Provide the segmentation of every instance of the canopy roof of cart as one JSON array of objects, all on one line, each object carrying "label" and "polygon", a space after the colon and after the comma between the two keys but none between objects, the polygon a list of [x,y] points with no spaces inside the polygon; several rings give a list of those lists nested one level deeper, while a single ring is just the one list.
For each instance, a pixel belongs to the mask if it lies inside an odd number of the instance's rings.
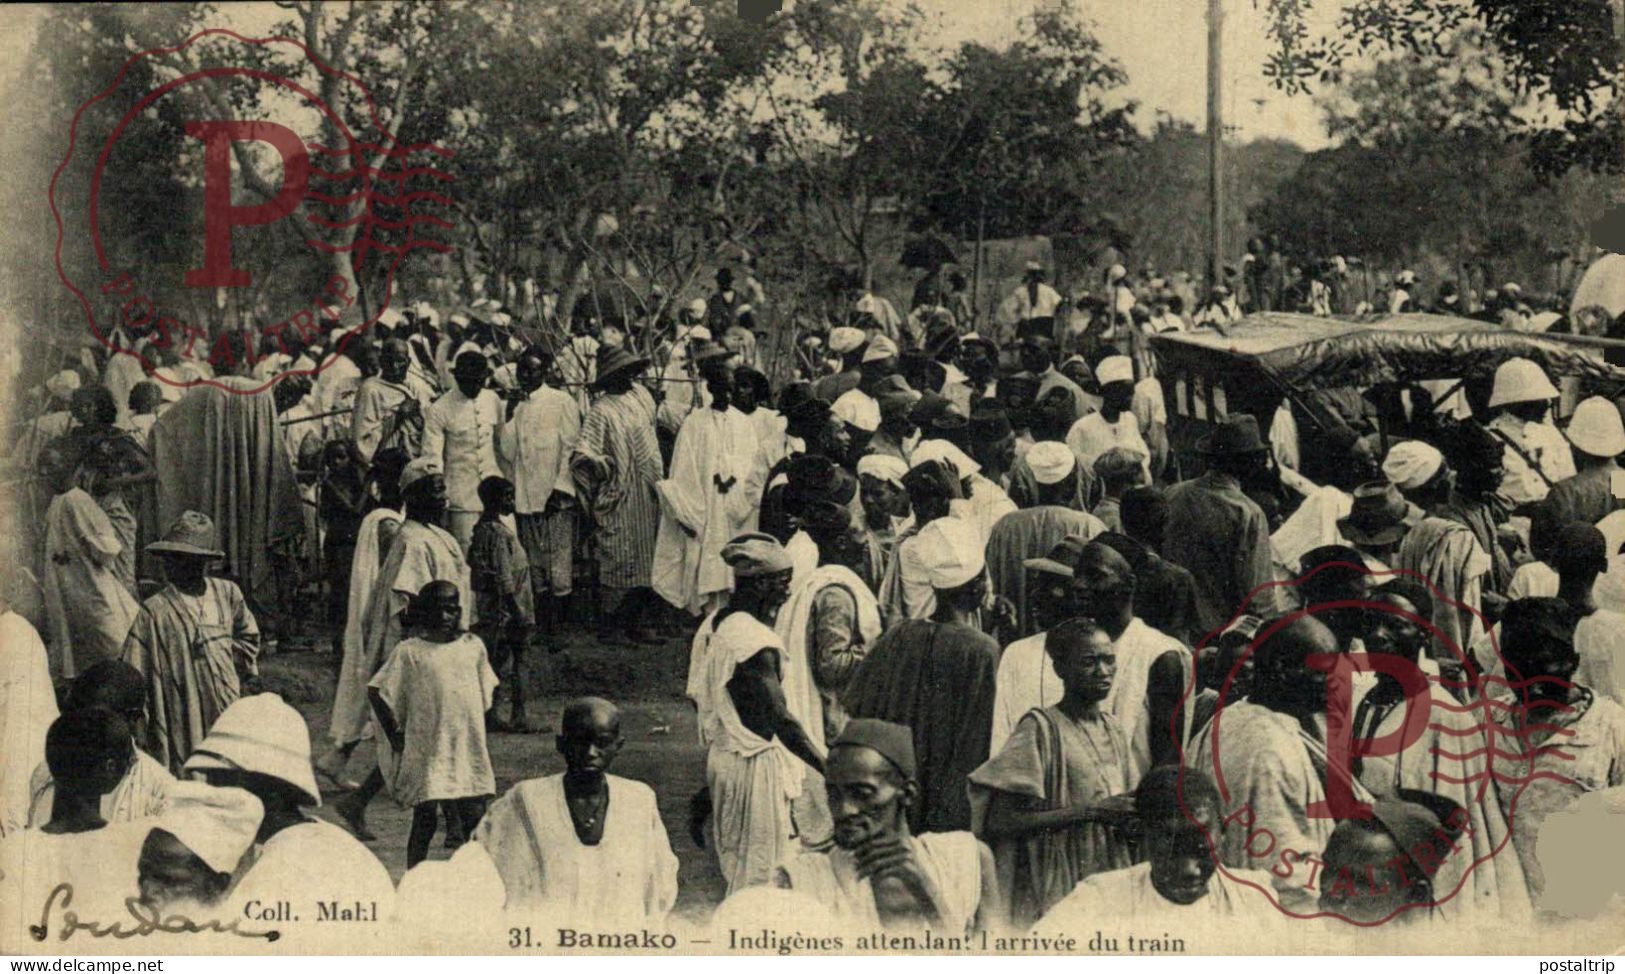
[{"label": "canopy roof of cart", "polygon": [[1216,378],[1250,364],[1284,385],[1299,389],[1328,388],[1433,379],[1455,379],[1492,372],[1502,362],[1515,356],[1533,359],[1554,376],[1576,376],[1625,381],[1625,370],[1605,363],[1602,348],[1625,343],[1607,339],[1522,332],[1497,324],[1450,316],[1421,314],[1321,317],[1294,313],[1264,312],[1227,324],[1222,332],[1208,328],[1150,336],[1162,372],[1198,374]]}]

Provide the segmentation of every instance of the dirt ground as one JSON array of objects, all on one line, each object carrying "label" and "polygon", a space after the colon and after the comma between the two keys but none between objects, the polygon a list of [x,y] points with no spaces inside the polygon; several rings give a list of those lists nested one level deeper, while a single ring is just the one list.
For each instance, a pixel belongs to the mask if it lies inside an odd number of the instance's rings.
[{"label": "dirt ground", "polygon": [[[488,740],[499,795],[520,780],[563,771],[554,738],[561,707],[569,698],[589,694],[607,697],[622,707],[625,744],[611,773],[648,783],[657,793],[660,812],[679,863],[679,894],[675,913],[686,918],[703,918],[721,899],[724,885],[711,854],[691,841],[688,824],[690,798],[704,786],[704,749],[699,745],[693,709],[683,695],[688,663],[688,639],[671,639],[659,646],[637,648],[602,645],[589,636],[572,632],[556,655],[539,645],[527,652],[527,715],[536,733],[493,733]],[[313,649],[314,639],[284,640],[279,652],[262,660],[262,688],[280,693],[305,715],[314,751],[318,756],[330,746],[327,731],[337,672],[336,656]],[[368,825],[378,838],[369,844],[398,882],[403,873],[411,812],[381,794],[368,811]],[[371,744],[363,744],[355,753],[348,772],[357,781],[366,775],[374,758]],[[330,781],[319,777],[326,803],[340,794]],[[438,834],[430,858],[449,856]],[[505,692],[498,690],[498,713],[508,714]],[[316,813],[336,823],[339,819],[326,804]]]}]

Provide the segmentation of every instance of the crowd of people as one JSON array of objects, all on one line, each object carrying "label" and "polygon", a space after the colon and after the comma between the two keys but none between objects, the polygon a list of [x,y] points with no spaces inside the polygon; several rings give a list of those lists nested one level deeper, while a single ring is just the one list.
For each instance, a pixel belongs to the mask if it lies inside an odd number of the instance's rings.
[{"label": "crowd of people", "polygon": [[[1311,437],[1295,404],[1216,418],[1192,451],[1175,451],[1150,333],[1225,326],[1270,300],[1218,290],[1200,304],[1111,269],[1107,314],[1075,332],[1036,263],[979,334],[958,291],[927,275],[907,317],[865,290],[842,321],[773,361],[755,325],[767,301],[750,267],[718,272],[716,292],[640,324],[577,316],[566,328],[533,328],[490,299],[443,315],[423,302],[362,332],[289,333],[251,349],[227,334],[210,368],[121,331],[118,355],[87,354],[45,382],[14,446],[20,526],[6,612],[0,861],[30,905],[70,881],[81,916],[135,897],[154,908],[242,916],[242,903],[342,899],[417,918],[452,890],[463,908],[639,922],[662,918],[677,900],[677,860],[651,784],[609,773],[623,740],[618,705],[599,696],[567,701],[554,729],[565,770],[497,793],[488,736],[541,730],[533,650],[593,637],[634,661],[684,638],[706,787],[690,801],[689,835],[713,857],[730,899],[782,898],[839,920],[951,930],[1092,927],[1101,916],[1335,916],[1406,924],[1526,919],[1556,883],[1538,855],[1544,821],[1625,782],[1625,424],[1614,401],[1588,397],[1560,425],[1557,386],[1534,360],[1503,360],[1471,396],[1418,386],[1325,391],[1342,429]],[[319,615],[338,671],[329,722],[314,735],[300,711],[260,684],[264,657]],[[369,846],[367,805],[382,791],[413,811],[399,886]],[[1409,734],[1418,696],[1435,717]],[[1326,657],[1363,661],[1332,678]],[[429,858],[442,825],[451,859]]]}]

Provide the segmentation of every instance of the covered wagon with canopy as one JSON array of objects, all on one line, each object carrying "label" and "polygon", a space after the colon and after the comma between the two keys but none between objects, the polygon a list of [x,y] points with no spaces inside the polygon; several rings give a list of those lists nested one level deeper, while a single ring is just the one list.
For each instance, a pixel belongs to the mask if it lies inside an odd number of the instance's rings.
[{"label": "covered wagon with canopy", "polygon": [[[1625,389],[1625,370],[1605,361],[1604,347],[1625,346],[1625,342],[1586,336],[1530,333],[1465,318],[1427,314],[1321,317],[1292,313],[1267,312],[1250,315],[1219,330],[1206,329],[1150,336],[1149,344],[1167,398],[1170,444],[1186,475],[1193,471],[1196,441],[1229,415],[1248,412],[1258,419],[1261,430],[1269,430],[1284,405],[1302,441],[1328,436],[1333,444],[1351,442],[1350,433],[1376,432],[1385,452],[1396,409],[1429,408],[1465,412],[1467,407],[1481,408],[1496,367],[1511,357],[1524,357],[1539,363],[1553,379],[1576,377],[1585,389],[1613,397]],[[1413,400],[1402,388],[1414,383],[1429,391],[1432,402]],[[1335,457],[1341,450],[1317,451]]]}]

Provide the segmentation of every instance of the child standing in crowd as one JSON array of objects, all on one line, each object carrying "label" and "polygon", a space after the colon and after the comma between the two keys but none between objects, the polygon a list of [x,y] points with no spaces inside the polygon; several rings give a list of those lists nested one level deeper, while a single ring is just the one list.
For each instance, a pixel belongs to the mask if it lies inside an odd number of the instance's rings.
[{"label": "child standing in crowd", "polygon": [[324,571],[327,582],[328,604],[328,621],[335,656],[342,655],[344,629],[348,604],[350,575],[361,521],[368,508],[362,467],[351,439],[328,441],[324,446],[318,483],[318,506],[325,529],[322,546]]},{"label": "child standing in crowd", "polygon": [[369,696],[379,728],[394,757],[379,753],[386,776],[393,771],[395,797],[414,810],[405,863],[409,869],[426,858],[442,806],[446,813],[449,848],[459,847],[478,823],[496,788],[485,735],[485,713],[493,702],[497,681],[480,638],[461,630],[462,601],[456,584],[439,580],[426,585],[410,603],[407,621],[416,634],[401,641],[369,684]]},{"label": "child standing in crowd", "polygon": [[517,492],[513,483],[504,477],[493,476],[483,479],[477,489],[484,510],[474,528],[468,555],[472,587],[476,599],[475,632],[487,646],[493,668],[501,676],[511,664],[510,715],[507,724],[498,721],[493,707],[487,715],[487,730],[527,732],[522,684],[523,652],[535,620],[528,559],[517,537],[503,519],[513,516]]},{"label": "child standing in crowd", "polygon": [[132,386],[127,401],[130,413],[129,422],[129,431],[132,438],[145,449],[147,444],[148,436],[157,417],[159,406],[164,403],[162,391],[156,383],[149,380],[144,380]]}]

